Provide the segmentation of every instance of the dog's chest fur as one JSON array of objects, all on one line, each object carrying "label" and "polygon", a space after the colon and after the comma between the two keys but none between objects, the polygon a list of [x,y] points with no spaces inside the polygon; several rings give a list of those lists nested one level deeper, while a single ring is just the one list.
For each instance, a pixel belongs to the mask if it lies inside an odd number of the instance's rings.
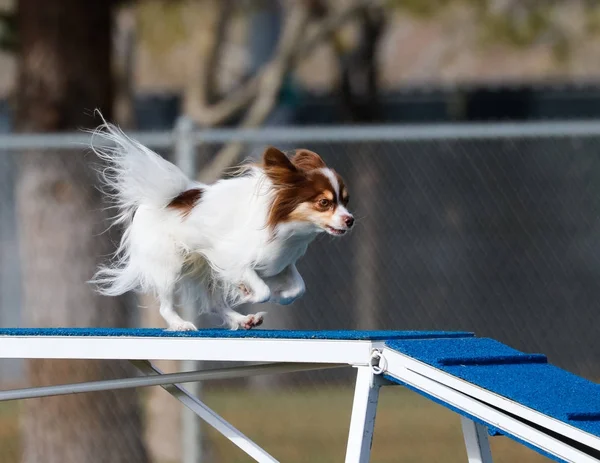
[{"label": "dog's chest fur", "polygon": [[262,277],[271,277],[280,273],[287,267],[295,262],[304,255],[310,242],[314,239],[314,234],[289,235],[285,233],[278,234],[267,244],[257,260],[256,265],[256,271]]}]

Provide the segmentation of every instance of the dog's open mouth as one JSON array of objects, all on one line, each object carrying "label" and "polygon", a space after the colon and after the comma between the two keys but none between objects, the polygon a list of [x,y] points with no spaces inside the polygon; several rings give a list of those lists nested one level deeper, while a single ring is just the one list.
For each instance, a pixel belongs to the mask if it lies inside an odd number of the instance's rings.
[{"label": "dog's open mouth", "polygon": [[326,230],[331,234],[336,236],[340,236],[346,233],[347,230],[343,229],[338,229],[330,226],[326,226]]}]

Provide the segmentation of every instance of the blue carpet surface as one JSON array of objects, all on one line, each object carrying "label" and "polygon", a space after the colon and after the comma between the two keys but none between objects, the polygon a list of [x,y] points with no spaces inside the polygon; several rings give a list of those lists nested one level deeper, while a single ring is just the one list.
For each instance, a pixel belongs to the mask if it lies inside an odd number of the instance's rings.
[{"label": "blue carpet surface", "polygon": [[391,340],[385,343],[388,347],[497,394],[592,434],[600,437],[600,386],[548,363],[544,355],[523,353],[494,340],[485,338],[458,338],[454,339],[409,340]]},{"label": "blue carpet surface", "polygon": [[0,336],[92,336],[115,337],[121,336],[130,337],[180,337],[203,338],[254,338],[287,339],[357,340],[378,340],[411,339],[456,338],[473,336],[473,333],[465,332],[423,331],[390,331],[327,330],[317,331],[289,330],[238,330],[234,331],[226,329],[201,329],[197,331],[179,332],[172,332],[161,329],[146,328],[142,329],[114,328],[0,328]]},{"label": "blue carpet surface", "polygon": [[438,404],[470,419],[475,422],[488,427],[488,433],[493,436],[501,436],[505,435],[519,443],[537,452],[551,460],[561,463],[568,463],[564,460],[560,459],[540,448],[532,445],[516,436],[509,433],[506,433],[494,427],[488,423],[445,402],[440,400],[436,397],[426,393],[408,384],[402,382],[391,376],[383,374],[383,376],[390,381],[397,383],[425,397]]}]

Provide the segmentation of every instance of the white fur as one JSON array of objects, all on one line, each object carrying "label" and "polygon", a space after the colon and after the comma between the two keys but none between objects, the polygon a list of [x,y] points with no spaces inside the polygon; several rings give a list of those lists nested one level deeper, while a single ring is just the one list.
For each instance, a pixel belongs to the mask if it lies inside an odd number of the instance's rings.
[{"label": "white fur", "polygon": [[[267,219],[274,192],[270,181],[258,167],[251,167],[241,176],[207,185],[191,181],[175,166],[124,134],[121,130],[110,124],[105,124],[94,134],[115,145],[110,147],[91,147],[108,166],[101,174],[109,197],[118,211],[113,223],[122,223],[125,228],[121,242],[113,260],[109,265],[100,268],[92,280],[104,295],[117,295],[132,290],[155,293],[160,301],[160,312],[171,330],[194,330],[193,324],[180,318],[174,310],[174,292],[186,276],[200,286],[200,311],[205,312],[218,312],[231,328],[250,328],[262,322],[263,313],[245,316],[231,309],[242,303],[258,303],[270,301],[287,305],[305,293],[304,283],[295,266],[296,261],[304,254],[309,244],[323,229],[309,222],[284,223],[273,230],[267,226]],[[181,212],[167,206],[174,197],[189,188],[203,188],[202,198],[185,218]]]},{"label": "white fur", "polygon": [[327,168],[323,168],[319,169],[322,174],[327,177],[333,188],[335,192],[336,196],[336,197],[339,201],[340,198],[339,183],[336,177],[331,169]]}]

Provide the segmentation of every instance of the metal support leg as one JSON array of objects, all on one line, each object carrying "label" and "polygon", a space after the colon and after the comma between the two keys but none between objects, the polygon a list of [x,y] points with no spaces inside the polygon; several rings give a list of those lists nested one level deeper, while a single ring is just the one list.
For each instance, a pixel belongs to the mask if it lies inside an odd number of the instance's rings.
[{"label": "metal support leg", "polygon": [[370,367],[358,367],[351,420],[345,462],[348,463],[369,463],[375,421],[380,385],[377,377],[373,375]]},{"label": "metal support leg", "polygon": [[[196,148],[193,136],[194,126],[193,120],[185,115],[177,120],[175,128],[175,163],[184,173],[189,178],[195,178],[197,174],[196,155]],[[184,409],[181,417],[182,427],[181,431],[182,451],[182,463],[199,463],[203,460],[202,455],[203,451],[202,426],[200,420],[192,411]],[[194,302],[187,302],[181,301],[182,315],[185,320],[194,322],[198,313],[198,308]],[[202,369],[202,362],[189,360],[181,362],[182,369],[190,371]],[[193,383],[188,385],[189,391],[194,397],[202,397],[202,383]]]},{"label": "metal support leg", "polygon": [[463,416],[461,416],[461,421],[468,459],[468,463],[492,463],[492,458],[486,427]]},{"label": "metal support leg", "polygon": [[[189,409],[213,427],[251,457],[261,463],[278,463],[278,461],[250,439],[238,430],[198,399],[190,394],[186,389],[176,383],[169,385],[162,385],[163,388]],[[142,372],[148,375],[159,375],[163,373],[146,361],[132,361],[133,364]]]}]

